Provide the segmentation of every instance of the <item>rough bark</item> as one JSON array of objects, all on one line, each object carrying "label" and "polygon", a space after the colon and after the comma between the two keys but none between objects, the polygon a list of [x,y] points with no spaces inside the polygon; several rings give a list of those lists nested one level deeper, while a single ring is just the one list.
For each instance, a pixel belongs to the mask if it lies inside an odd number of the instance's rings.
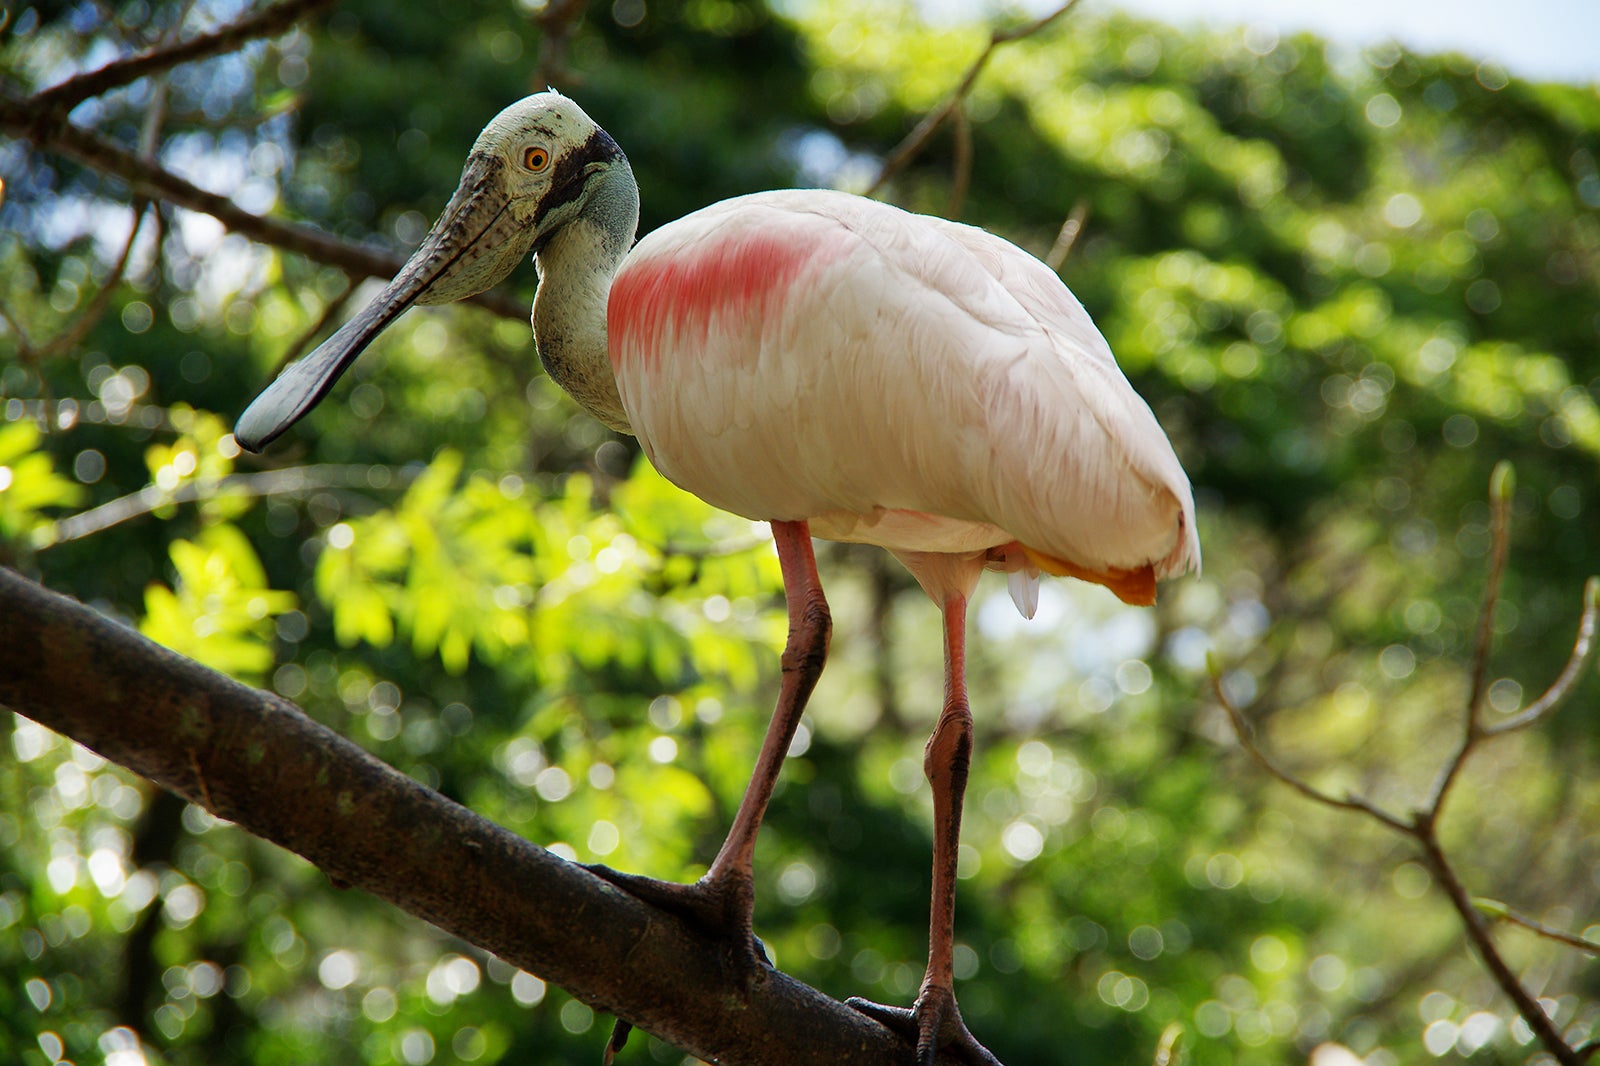
[{"label": "rough bark", "polygon": [[648,906],[606,882],[495,825],[402,774],[273,694],[250,688],[150,642],[135,631],[0,567],[0,703],[63,734],[238,826],[301,855],[338,883],[367,891],[702,1058],[727,1063],[885,1064],[913,1062],[913,1049],[895,1034],[818,991],[773,970],[746,991],[724,971],[722,946],[690,924]]}]

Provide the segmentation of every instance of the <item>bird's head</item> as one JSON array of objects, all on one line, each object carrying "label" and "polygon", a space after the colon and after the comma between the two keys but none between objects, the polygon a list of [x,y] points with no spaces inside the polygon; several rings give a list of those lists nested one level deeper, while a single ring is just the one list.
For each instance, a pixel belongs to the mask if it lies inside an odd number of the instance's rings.
[{"label": "bird's head", "polygon": [[258,451],[310,411],[371,341],[413,303],[447,303],[482,293],[509,275],[516,265],[587,210],[614,217],[609,228],[631,240],[638,199],[626,158],[614,140],[567,97],[550,90],[524,98],[501,111],[477,137],[450,202],[418,248],[380,295],[313,352],[289,366],[242,414],[235,432],[241,446]]},{"label": "bird's head", "polygon": [[585,211],[615,173],[627,170],[626,158],[614,140],[571,100],[552,90],[527,97],[507,107],[486,126],[473,145],[455,195],[412,261],[422,257],[432,242],[439,242],[460,253],[415,300],[419,303],[441,303],[466,298],[499,283],[524,258]]}]

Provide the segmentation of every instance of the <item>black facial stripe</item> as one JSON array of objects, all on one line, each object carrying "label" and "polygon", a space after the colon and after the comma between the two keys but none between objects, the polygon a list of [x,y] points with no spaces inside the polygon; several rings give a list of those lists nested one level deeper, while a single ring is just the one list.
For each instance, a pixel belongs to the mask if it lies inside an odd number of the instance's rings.
[{"label": "black facial stripe", "polygon": [[597,128],[578,149],[557,161],[550,189],[539,205],[538,214],[542,216],[553,208],[576,200],[580,195],[587,176],[586,169],[590,164],[623,158],[622,150],[605,130]]}]

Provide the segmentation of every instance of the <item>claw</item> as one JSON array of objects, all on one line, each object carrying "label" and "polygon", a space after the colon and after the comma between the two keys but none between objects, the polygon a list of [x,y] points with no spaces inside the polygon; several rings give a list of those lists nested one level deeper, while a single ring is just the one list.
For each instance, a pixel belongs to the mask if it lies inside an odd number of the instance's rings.
[{"label": "claw", "polygon": [[631,1024],[617,1017],[603,1053],[602,1066],[612,1066],[616,1056],[624,1047],[633,1028]]},{"label": "claw", "polygon": [[763,969],[772,965],[762,942],[752,931],[753,885],[734,876],[717,881],[703,879],[692,884],[681,884],[620,872],[600,864],[591,864],[586,869],[640,900],[679,916],[712,936],[725,942],[724,958],[738,979],[747,985],[759,978]]},{"label": "claw", "polygon": [[857,997],[846,999],[846,1005],[916,1043],[918,1066],[932,1066],[939,1051],[944,1049],[969,1066],[1003,1066],[999,1059],[973,1037],[962,1020],[952,988],[925,987],[913,1008],[888,1006]]}]

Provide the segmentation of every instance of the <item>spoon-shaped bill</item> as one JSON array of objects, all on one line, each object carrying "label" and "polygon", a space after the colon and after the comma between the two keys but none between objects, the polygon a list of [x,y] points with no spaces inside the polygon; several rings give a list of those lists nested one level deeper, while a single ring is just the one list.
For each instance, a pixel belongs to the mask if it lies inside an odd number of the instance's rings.
[{"label": "spoon-shaped bill", "polygon": [[311,353],[293,363],[250,403],[237,422],[234,437],[245,450],[261,451],[320,402],[366,347],[413,303],[439,303],[462,299],[487,289],[507,275],[533,244],[533,232],[518,232],[500,176],[504,164],[496,157],[476,154],[469,159],[455,194],[417,250],[381,294]]}]

